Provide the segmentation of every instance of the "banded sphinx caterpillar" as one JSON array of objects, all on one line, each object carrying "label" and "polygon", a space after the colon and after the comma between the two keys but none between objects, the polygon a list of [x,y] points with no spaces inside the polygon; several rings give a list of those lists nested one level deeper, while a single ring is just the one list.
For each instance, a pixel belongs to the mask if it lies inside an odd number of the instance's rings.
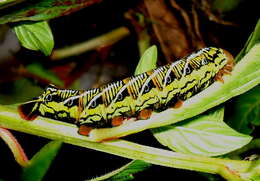
[{"label": "banded sphinx caterpillar", "polygon": [[52,85],[48,86],[42,95],[30,101],[19,106],[19,110],[21,117],[27,120],[33,120],[39,115],[76,124],[79,128],[79,134],[88,135],[91,129],[104,127],[119,126],[125,118],[134,117],[138,119],[148,119],[151,115],[153,111],[162,111],[172,107],[179,108],[182,102],[211,85],[216,80],[223,82],[222,75],[231,73],[233,64],[233,56],[221,48],[208,47],[193,53],[173,63],[162,66],[150,71],[105,85],[99,88],[93,88],[85,91],[81,90],[75,90],[59,89]]}]

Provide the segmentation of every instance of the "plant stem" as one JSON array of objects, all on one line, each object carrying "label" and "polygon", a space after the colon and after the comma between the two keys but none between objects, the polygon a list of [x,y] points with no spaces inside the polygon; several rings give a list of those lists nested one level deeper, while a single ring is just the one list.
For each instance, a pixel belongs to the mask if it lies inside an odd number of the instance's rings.
[{"label": "plant stem", "polygon": [[11,133],[11,132],[4,128],[0,127],[0,136],[5,142],[11,150],[13,154],[15,159],[20,165],[24,167],[25,166],[28,164],[28,159],[23,149],[19,143],[16,139]]},{"label": "plant stem", "polygon": [[71,144],[104,152],[132,159],[141,160],[154,164],[170,167],[203,172],[217,174],[221,175],[229,180],[240,180],[240,173],[246,172],[250,166],[251,162],[249,161],[239,161],[205,157],[182,154],[170,151],[147,146],[141,145],[127,141],[121,140],[116,140],[99,143],[94,142],[90,142],[88,137],[77,134],[77,129],[75,125],[40,117],[31,123],[20,118],[16,110],[0,105],[0,126],[19,131],[56,140],[59,140]]},{"label": "plant stem", "polygon": [[53,60],[57,60],[72,56],[73,56],[101,47],[105,45],[112,44],[116,42],[129,35],[130,34],[129,30],[125,27],[122,27],[115,29],[112,31],[84,42],[68,47],[56,50],[54,50],[50,58]]},{"label": "plant stem", "polygon": [[0,9],[2,9],[15,5],[24,1],[26,0],[0,0]]},{"label": "plant stem", "polygon": [[136,161],[134,160],[130,162],[125,165],[124,165],[121,167],[113,171],[101,176],[88,180],[85,181],[103,181],[112,177],[118,174],[123,171],[129,166]]}]

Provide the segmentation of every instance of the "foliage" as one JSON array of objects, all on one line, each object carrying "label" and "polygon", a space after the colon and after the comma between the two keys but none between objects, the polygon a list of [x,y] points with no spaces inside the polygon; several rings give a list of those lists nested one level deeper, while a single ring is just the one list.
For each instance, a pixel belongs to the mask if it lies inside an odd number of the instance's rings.
[{"label": "foliage", "polygon": [[141,58],[142,59],[140,59],[135,71],[135,75],[151,70],[155,68],[156,68],[157,54],[157,50],[156,46],[151,46],[150,48],[146,50]]},{"label": "foliage", "polygon": [[88,181],[102,181],[100,180],[115,181],[121,180],[125,181],[132,180],[134,179],[134,174],[145,170],[149,168],[152,165],[150,164],[140,160],[134,160],[129,163],[118,169],[105,175],[95,178],[94,178]]},{"label": "foliage", "polygon": [[42,180],[42,179],[47,171],[53,160],[57,154],[62,144],[62,142],[58,141],[51,141],[46,145],[38,152],[37,152],[25,167],[24,166],[22,177],[21,175],[21,180],[26,181],[33,181]]},{"label": "foliage", "polygon": [[217,110],[209,112],[208,114],[203,115],[192,118],[180,123],[158,128],[152,130],[155,136],[160,143],[170,148],[175,151],[183,153],[210,156],[215,156],[222,155],[231,151],[236,150],[242,147],[250,142],[252,138],[250,136],[241,134],[229,127],[223,122],[224,114],[224,108],[217,109]]},{"label": "foliage", "polygon": [[235,112],[236,114],[231,118],[230,123],[235,129],[243,133],[249,134],[253,132],[255,126],[259,126],[260,124],[260,119],[259,121],[260,113],[260,103],[259,99],[260,93],[260,87],[258,86],[238,97],[236,101],[235,108]]},{"label": "foliage", "polygon": [[47,22],[43,21],[42,22],[30,23],[25,23],[17,25],[14,27],[14,31],[15,31],[18,38],[22,45],[27,48],[33,50],[41,50],[46,56],[51,54],[54,44],[54,42],[51,30],[50,29]]}]

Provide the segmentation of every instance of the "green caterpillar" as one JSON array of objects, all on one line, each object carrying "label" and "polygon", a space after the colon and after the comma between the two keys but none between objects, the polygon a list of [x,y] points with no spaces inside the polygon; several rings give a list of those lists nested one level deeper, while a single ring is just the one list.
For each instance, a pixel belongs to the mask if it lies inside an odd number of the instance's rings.
[{"label": "green caterpillar", "polygon": [[220,48],[208,47],[193,53],[171,64],[168,64],[147,72],[108,84],[99,88],[89,89],[85,91],[79,90],[73,90],[59,89],[52,85],[48,86],[43,94],[33,100],[19,106],[19,110],[21,117],[27,120],[33,120],[39,115],[66,122],[75,123],[79,128],[79,133],[83,135],[88,135],[90,130],[94,128],[117,126],[121,124],[125,118],[134,117],[138,119],[148,119],[153,111],[162,111],[170,107],[180,107],[182,102],[211,85],[216,80],[223,81],[222,74],[229,74],[233,66],[233,57],[226,51]]}]

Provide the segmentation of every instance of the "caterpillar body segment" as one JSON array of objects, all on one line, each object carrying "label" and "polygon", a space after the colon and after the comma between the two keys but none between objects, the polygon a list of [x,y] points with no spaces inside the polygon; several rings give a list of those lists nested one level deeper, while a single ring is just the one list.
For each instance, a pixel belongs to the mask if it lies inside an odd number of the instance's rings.
[{"label": "caterpillar body segment", "polygon": [[77,124],[79,127],[79,133],[85,135],[93,128],[117,126],[121,124],[125,118],[135,117],[138,119],[148,119],[153,111],[162,111],[170,107],[180,107],[182,102],[211,85],[216,80],[222,81],[223,74],[229,74],[233,66],[233,57],[227,52],[219,48],[210,47],[204,48],[173,63],[162,66],[150,71],[105,85],[99,88],[89,89],[85,91],[60,89],[53,86],[49,86],[42,95],[32,101],[22,104],[19,108],[21,116],[25,119],[32,120],[38,115]]}]

